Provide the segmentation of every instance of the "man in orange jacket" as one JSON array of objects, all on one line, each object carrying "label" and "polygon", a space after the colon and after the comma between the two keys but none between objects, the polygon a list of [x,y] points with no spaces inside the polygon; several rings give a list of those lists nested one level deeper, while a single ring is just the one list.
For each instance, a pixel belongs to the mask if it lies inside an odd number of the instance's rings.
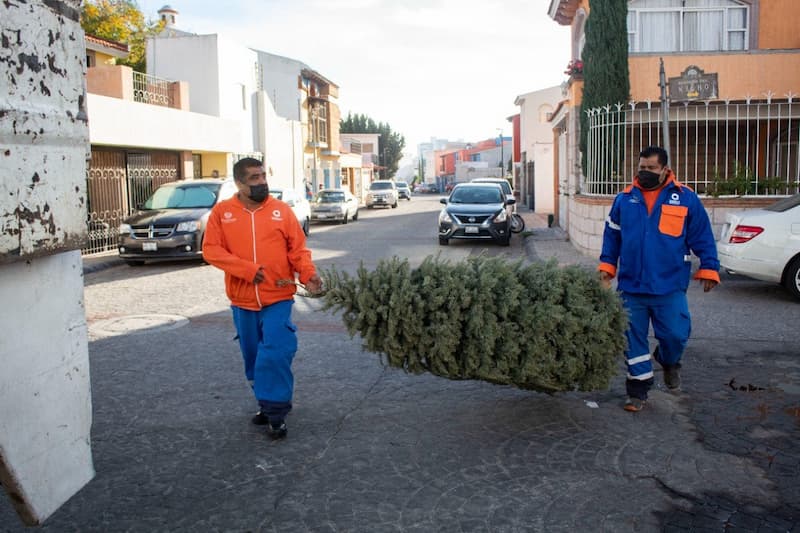
[{"label": "man in orange jacket", "polygon": [[203,256],[206,261],[224,271],[227,296],[230,300],[247,378],[250,382],[261,410],[253,417],[253,423],[268,426],[268,434],[273,438],[284,438],[287,434],[285,419],[291,408],[294,381],[291,366],[297,347],[296,327],[291,321],[291,308],[296,287],[295,274],[310,292],[319,292],[322,282],[311,259],[311,252],[306,248],[305,235],[292,210],[287,204],[270,196],[263,163],[254,158],[244,158],[235,164],[233,170],[238,194],[217,204],[210,214],[204,237]]}]

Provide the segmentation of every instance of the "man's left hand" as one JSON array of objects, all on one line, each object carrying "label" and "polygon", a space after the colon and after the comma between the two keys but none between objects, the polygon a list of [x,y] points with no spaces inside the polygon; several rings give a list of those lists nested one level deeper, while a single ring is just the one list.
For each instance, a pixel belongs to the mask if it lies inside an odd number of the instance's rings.
[{"label": "man's left hand", "polygon": [[702,279],[701,282],[703,286],[703,291],[707,293],[708,292],[718,285],[718,282],[714,280],[706,279]]},{"label": "man's left hand", "polygon": [[322,280],[319,275],[315,273],[305,284],[306,289],[312,293],[317,293],[321,291],[322,287]]}]

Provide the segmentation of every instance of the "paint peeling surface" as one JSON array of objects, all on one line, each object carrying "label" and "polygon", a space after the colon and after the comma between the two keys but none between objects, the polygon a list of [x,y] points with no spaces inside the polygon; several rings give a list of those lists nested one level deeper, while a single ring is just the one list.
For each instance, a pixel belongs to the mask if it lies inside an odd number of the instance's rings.
[{"label": "paint peeling surface", "polygon": [[87,210],[85,204],[86,158],[89,151],[83,79],[84,37],[78,23],[79,0],[0,0],[0,221],[0,303],[0,323],[4,328],[0,341],[0,483],[24,523],[40,524],[94,476],[90,445],[91,401],[87,330],[83,300],[82,260],[78,249],[85,239]]},{"label": "paint peeling surface", "polygon": [[80,2],[51,0],[32,1],[4,0],[0,5],[0,94],[7,95],[0,102],[0,263],[8,263],[80,248],[86,240],[86,164],[89,137],[85,106],[84,55],[84,36],[77,19]]}]

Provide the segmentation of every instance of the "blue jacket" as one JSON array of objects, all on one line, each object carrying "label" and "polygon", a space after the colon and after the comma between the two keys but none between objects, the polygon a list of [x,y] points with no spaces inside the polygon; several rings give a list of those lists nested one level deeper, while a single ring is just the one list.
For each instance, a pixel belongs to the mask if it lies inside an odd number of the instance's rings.
[{"label": "blue jacket", "polygon": [[707,213],[698,196],[691,189],[671,179],[660,192],[650,215],[640,189],[632,185],[616,196],[605,225],[600,262],[615,267],[618,280],[618,289],[624,292],[640,294],[661,295],[680,290],[685,291],[689,285],[691,270],[690,251],[700,258],[700,271],[719,271],[716,244]]}]

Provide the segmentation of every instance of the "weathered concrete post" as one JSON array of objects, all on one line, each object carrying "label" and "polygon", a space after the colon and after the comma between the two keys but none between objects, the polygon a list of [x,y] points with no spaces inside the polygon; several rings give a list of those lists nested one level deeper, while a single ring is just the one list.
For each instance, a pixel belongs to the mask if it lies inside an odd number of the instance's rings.
[{"label": "weathered concrete post", "polygon": [[0,480],[25,524],[41,523],[94,476],[90,443],[91,411],[87,330],[83,301],[82,261],[79,250],[86,238],[86,162],[89,149],[84,77],[85,45],[79,22],[80,0],[32,0],[0,2],[0,63],[3,73],[0,77],[0,303],[0,362]]}]

